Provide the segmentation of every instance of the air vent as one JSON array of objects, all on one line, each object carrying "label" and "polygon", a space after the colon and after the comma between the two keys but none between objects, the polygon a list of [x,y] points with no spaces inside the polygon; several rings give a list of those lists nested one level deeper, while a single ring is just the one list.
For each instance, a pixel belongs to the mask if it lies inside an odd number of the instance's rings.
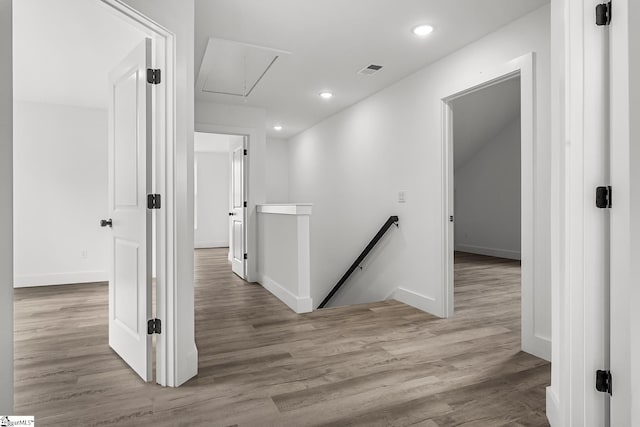
[{"label": "air vent", "polygon": [[372,75],[376,73],[381,70],[384,66],[372,64],[368,66],[359,71],[358,74],[365,75]]}]

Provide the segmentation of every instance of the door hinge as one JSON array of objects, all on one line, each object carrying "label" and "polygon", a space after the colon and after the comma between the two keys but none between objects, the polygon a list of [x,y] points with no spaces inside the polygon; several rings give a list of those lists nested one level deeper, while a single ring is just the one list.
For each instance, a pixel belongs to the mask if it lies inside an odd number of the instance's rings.
[{"label": "door hinge", "polygon": [[147,83],[156,85],[161,83],[161,70],[159,69],[147,69]]},{"label": "door hinge", "polygon": [[161,195],[159,194],[148,194],[147,199],[148,197],[148,209],[160,209],[161,207]]},{"label": "door hinge", "polygon": [[600,186],[596,188],[596,207],[601,208],[612,208],[612,186]]},{"label": "door hinge", "polygon": [[612,376],[610,371],[606,370],[596,370],[596,390],[600,392],[612,394]]},{"label": "door hinge", "polygon": [[148,321],[148,335],[157,334],[161,334],[161,320],[159,319],[151,319],[149,320]]},{"label": "door hinge", "polygon": [[248,255],[246,252],[244,255],[244,260],[247,260],[248,259]]},{"label": "door hinge", "polygon": [[248,155],[248,150],[246,149],[244,149],[244,154],[245,156]]},{"label": "door hinge", "polygon": [[248,204],[246,200],[244,203],[244,206],[245,208],[248,207]]},{"label": "door hinge", "polygon": [[604,3],[596,5],[596,25],[603,26],[610,25],[612,12],[612,4],[610,0],[608,3]]}]

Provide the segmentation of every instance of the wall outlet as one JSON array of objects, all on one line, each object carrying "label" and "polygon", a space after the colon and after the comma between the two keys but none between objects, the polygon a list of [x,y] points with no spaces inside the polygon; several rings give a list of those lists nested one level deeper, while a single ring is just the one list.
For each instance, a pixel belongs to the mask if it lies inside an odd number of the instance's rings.
[{"label": "wall outlet", "polygon": [[81,252],[81,258],[85,259],[88,258],[88,250],[84,249]]},{"label": "wall outlet", "polygon": [[407,199],[407,192],[405,191],[399,191],[398,194],[398,203],[406,203]]}]

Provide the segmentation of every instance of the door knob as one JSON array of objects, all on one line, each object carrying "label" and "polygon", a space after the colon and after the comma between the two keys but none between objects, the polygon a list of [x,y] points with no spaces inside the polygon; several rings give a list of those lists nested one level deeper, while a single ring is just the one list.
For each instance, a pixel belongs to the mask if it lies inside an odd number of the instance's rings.
[{"label": "door knob", "polygon": [[236,214],[232,212],[231,213],[230,211],[229,216],[235,216]]},{"label": "door knob", "polygon": [[103,227],[112,227],[113,223],[112,224],[112,219],[104,220],[104,219],[100,221],[100,226]]}]

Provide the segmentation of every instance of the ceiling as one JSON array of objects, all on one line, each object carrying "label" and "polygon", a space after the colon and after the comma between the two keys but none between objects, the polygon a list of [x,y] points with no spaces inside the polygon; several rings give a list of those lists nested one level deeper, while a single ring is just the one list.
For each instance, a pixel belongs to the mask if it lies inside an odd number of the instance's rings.
[{"label": "ceiling", "polygon": [[505,128],[520,116],[520,77],[516,77],[492,86],[468,94],[451,102],[453,113],[453,129],[454,169],[462,166],[479,152],[485,144],[491,141]]},{"label": "ceiling", "polygon": [[[197,79],[210,37],[290,52],[277,60],[247,98],[203,92],[196,86],[196,98],[202,101],[267,108],[268,131],[271,136],[291,137],[325,118],[367,97],[412,73],[545,4],[549,0],[347,0],[196,0],[195,71]],[[436,30],[426,38],[416,38],[411,31],[414,26],[425,23],[432,25]],[[383,65],[384,69],[371,76],[359,75],[358,71],[371,64]],[[336,95],[330,101],[321,100],[318,93],[329,89]],[[284,128],[280,133],[271,129],[274,124],[282,124]],[[239,64],[235,73],[241,75],[245,72]]]},{"label": "ceiling", "polygon": [[13,2],[14,64],[14,99],[19,100],[97,108],[107,108],[107,73],[144,39],[144,34],[127,24],[99,1],[75,0],[20,0]]}]

